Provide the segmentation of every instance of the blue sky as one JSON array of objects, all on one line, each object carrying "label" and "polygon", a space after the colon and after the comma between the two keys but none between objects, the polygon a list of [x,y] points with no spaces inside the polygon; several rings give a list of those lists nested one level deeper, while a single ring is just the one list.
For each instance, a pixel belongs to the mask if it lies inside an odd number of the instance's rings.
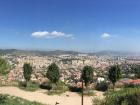
[{"label": "blue sky", "polygon": [[82,51],[97,51],[106,50],[125,51],[140,52],[140,11],[140,0],[0,0],[0,48],[8,48],[29,49],[50,50],[56,49],[60,49]]}]

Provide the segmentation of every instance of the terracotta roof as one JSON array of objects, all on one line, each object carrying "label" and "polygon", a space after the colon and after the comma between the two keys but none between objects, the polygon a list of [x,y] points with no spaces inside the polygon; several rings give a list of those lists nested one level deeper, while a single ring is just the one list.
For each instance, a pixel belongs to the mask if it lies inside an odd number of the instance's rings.
[{"label": "terracotta roof", "polygon": [[140,84],[140,79],[133,80],[131,79],[123,79],[125,80],[121,80],[120,82],[130,84]]},{"label": "terracotta roof", "polygon": [[140,84],[140,79],[136,79],[138,80],[133,80],[129,83],[136,84]]}]

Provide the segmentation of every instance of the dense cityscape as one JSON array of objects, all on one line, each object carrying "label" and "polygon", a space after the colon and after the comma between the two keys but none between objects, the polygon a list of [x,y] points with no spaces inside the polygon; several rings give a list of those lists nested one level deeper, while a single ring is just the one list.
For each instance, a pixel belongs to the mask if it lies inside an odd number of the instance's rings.
[{"label": "dense cityscape", "polygon": [[[69,54],[62,55],[46,56],[38,56],[32,55],[34,56],[22,55],[18,55],[7,54],[2,56],[2,58],[6,59],[12,66],[12,67],[9,74],[9,80],[17,80],[24,81],[23,72],[23,67],[24,63],[30,63],[32,66],[34,70],[34,74],[33,74],[31,79],[35,81],[38,81],[42,79],[43,77],[43,73],[47,68],[47,67],[53,63],[55,63],[59,66],[61,73],[61,81],[63,81],[63,82],[67,80],[68,82],[68,78],[72,77],[76,77],[73,79],[78,80],[80,80],[81,72],[82,68],[87,65],[90,66],[91,66],[97,70],[94,73],[95,77],[96,76],[101,72],[105,73],[106,71],[107,73],[107,68],[112,65],[116,64],[124,66],[124,68],[123,69],[129,65],[138,64],[138,65],[140,64],[140,60],[139,57],[131,56],[126,57],[120,56],[99,56],[93,55],[95,56],[90,56],[87,54],[79,54],[75,55]],[[104,74],[103,74],[100,76],[104,76]],[[127,68],[125,69],[130,69],[128,68]],[[133,75],[132,73],[131,75]]]}]

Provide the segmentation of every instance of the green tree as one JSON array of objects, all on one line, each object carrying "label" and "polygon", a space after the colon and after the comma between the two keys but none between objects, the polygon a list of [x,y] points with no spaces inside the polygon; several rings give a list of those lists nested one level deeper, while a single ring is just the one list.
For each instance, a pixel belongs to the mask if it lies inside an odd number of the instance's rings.
[{"label": "green tree", "polygon": [[48,66],[46,75],[47,77],[51,82],[56,84],[59,80],[60,77],[59,68],[55,63],[52,63],[52,64]]},{"label": "green tree", "polygon": [[113,89],[114,91],[115,84],[121,77],[121,70],[119,66],[118,65],[114,65],[109,68],[108,77],[111,82],[113,85]]},{"label": "green tree", "polygon": [[93,68],[90,66],[85,66],[82,71],[81,77],[82,81],[82,94],[81,105],[83,105],[84,102],[82,101],[84,100],[83,97],[83,89],[84,91],[83,86],[83,81],[85,84],[87,90],[88,85],[93,79]]},{"label": "green tree", "polygon": [[3,75],[8,74],[9,70],[10,70],[10,66],[6,60],[0,57],[0,74]]},{"label": "green tree", "polygon": [[23,74],[26,81],[27,82],[29,82],[31,77],[32,71],[33,71],[32,67],[29,63],[25,63],[23,67]]},{"label": "green tree", "polygon": [[136,76],[136,78],[140,78],[140,65],[135,65],[134,70],[134,72]]},{"label": "green tree", "polygon": [[81,77],[83,81],[85,84],[86,88],[87,88],[89,83],[93,80],[93,71],[94,69],[90,66],[85,66],[82,71],[82,73]]}]

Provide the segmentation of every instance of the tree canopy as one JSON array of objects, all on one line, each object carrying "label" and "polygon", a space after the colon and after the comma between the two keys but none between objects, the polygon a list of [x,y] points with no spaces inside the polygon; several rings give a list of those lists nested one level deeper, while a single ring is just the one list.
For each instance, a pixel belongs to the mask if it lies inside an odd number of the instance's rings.
[{"label": "tree canopy", "polygon": [[31,75],[33,70],[31,65],[29,63],[25,63],[23,67],[23,73],[24,77],[27,82],[30,81]]},{"label": "tree canopy", "polygon": [[46,75],[49,80],[54,83],[57,83],[58,82],[60,77],[59,68],[55,63],[52,63],[52,64],[48,66]]},{"label": "tree canopy", "polygon": [[94,69],[90,66],[85,66],[82,71],[82,73],[81,77],[84,81],[86,87],[87,87],[91,80],[92,82],[93,78],[93,71]]},{"label": "tree canopy", "polygon": [[136,76],[136,78],[140,78],[140,65],[135,65],[134,69],[133,67],[134,71],[134,72]]},{"label": "tree canopy", "polygon": [[120,65],[114,65],[109,68],[108,77],[110,81],[111,81],[113,85],[113,90],[115,85],[115,84],[121,77],[121,70],[119,66]]},{"label": "tree canopy", "polygon": [[0,74],[3,75],[7,74],[9,72],[10,68],[10,66],[8,62],[4,59],[0,57]]}]

